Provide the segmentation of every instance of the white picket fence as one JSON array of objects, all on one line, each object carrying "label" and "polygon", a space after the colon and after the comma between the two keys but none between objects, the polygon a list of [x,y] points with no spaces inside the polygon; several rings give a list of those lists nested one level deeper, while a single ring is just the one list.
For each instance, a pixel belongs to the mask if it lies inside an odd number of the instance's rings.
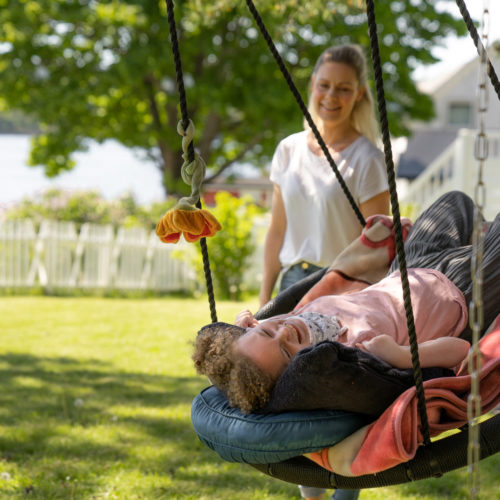
[{"label": "white picket fence", "polygon": [[[182,239],[175,245],[165,244],[160,241],[154,231],[150,233],[142,228],[119,228],[116,232],[111,225],[83,224],[79,232],[73,222],[43,220],[37,232],[31,220],[0,221],[0,289],[41,287],[47,290],[68,289],[143,290],[166,292],[205,290],[205,284],[198,281],[196,274],[186,257],[187,252],[199,251],[199,246],[187,243]],[[264,238],[269,222],[267,215],[254,220],[254,234],[257,244],[256,250],[245,267],[244,282],[247,289],[258,290],[260,286]]]},{"label": "white picket fence", "polygon": [[42,287],[49,290],[65,288],[133,290],[151,290],[163,292],[191,291],[198,286],[195,274],[185,259],[179,258],[179,254],[192,251],[191,246],[183,241],[176,245],[167,245],[161,242],[156,235],[141,228],[120,228],[115,232],[111,225],[83,224],[78,234],[75,223],[43,220],[37,233],[31,220],[0,221],[0,288],[17,288]]}]

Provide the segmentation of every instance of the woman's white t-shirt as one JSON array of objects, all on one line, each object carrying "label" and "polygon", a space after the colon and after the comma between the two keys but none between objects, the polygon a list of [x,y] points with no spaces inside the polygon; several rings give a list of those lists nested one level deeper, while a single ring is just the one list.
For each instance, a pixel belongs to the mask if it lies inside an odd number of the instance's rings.
[{"label": "woman's white t-shirt", "polygon": [[[305,261],[321,267],[329,266],[338,254],[361,234],[362,227],[326,158],[315,155],[307,145],[307,130],[291,135],[280,142],[272,160],[270,177],[271,181],[280,187],[285,208],[287,224],[283,245],[280,252],[280,262],[285,269],[301,261]],[[375,145],[364,136],[360,137],[339,153],[334,153],[332,157],[352,196],[358,206],[362,203],[387,190],[388,186],[386,170],[383,154]]]}]

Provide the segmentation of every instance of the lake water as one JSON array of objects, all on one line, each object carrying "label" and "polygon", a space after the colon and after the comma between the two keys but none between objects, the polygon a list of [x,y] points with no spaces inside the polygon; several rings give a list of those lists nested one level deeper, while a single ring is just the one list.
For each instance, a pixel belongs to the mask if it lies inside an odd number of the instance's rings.
[{"label": "lake water", "polygon": [[146,204],[164,199],[165,195],[162,186],[160,173],[153,163],[139,158],[131,151],[115,141],[107,141],[102,144],[92,143],[87,153],[75,153],[76,166],[72,171],[63,173],[55,178],[50,179],[45,177],[43,167],[27,167],[30,147],[30,135],[20,135],[0,134],[0,207],[5,207],[27,196],[31,196],[50,187],[58,187],[66,189],[97,189],[105,199],[114,199],[130,191],[139,203]]}]

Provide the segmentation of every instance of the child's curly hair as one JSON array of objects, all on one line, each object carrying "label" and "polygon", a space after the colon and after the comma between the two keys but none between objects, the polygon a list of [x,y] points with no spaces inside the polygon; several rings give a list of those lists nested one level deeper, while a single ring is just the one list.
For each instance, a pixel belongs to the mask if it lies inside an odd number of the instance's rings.
[{"label": "child's curly hair", "polygon": [[242,412],[247,413],[261,409],[268,400],[272,389],[275,384],[276,380],[256,366],[250,359],[234,351],[234,343],[247,330],[237,326],[221,322],[216,322],[202,328],[198,333],[192,358],[197,372],[206,375],[214,385],[220,389],[227,397],[231,406],[238,407]]}]

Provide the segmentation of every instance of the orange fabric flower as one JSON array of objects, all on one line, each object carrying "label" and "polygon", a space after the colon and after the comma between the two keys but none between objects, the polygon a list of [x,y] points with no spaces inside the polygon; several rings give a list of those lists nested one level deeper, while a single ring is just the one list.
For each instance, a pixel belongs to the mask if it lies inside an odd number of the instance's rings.
[{"label": "orange fabric flower", "polygon": [[196,242],[201,238],[215,235],[221,228],[221,226],[215,217],[209,211],[200,209],[188,210],[174,208],[165,214],[156,227],[156,233],[163,242],[168,243],[177,243],[182,232],[187,242]]}]

